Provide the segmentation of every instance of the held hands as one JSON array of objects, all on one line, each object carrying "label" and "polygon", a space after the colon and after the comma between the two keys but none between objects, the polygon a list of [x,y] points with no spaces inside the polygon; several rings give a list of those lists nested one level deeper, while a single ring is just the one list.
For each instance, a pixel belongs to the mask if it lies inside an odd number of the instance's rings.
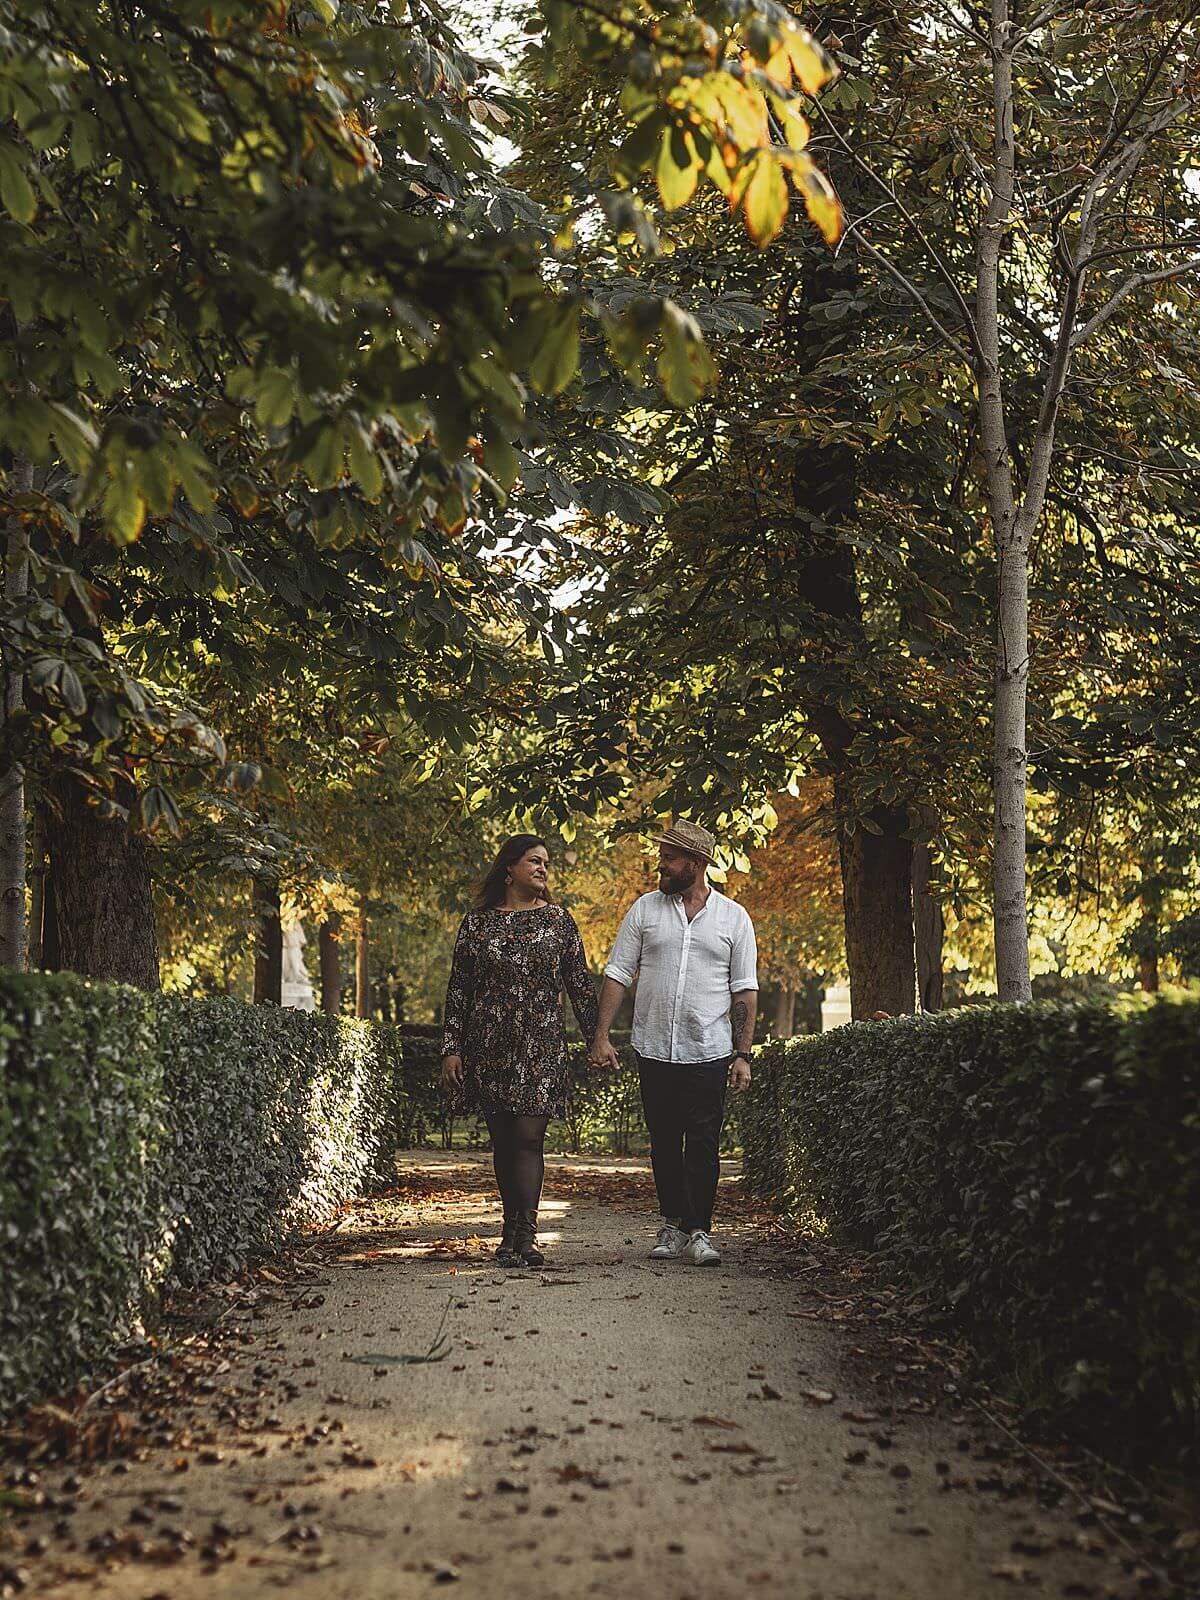
[{"label": "held hands", "polygon": [[730,1092],[736,1095],[742,1093],[749,1087],[751,1080],[751,1071],[749,1063],[742,1057],[738,1056],[731,1063],[728,1075],[728,1087]]},{"label": "held hands", "polygon": [[442,1058],[441,1075],[441,1087],[444,1093],[450,1093],[462,1087],[463,1081],[463,1066],[461,1057],[457,1055],[448,1055]]},{"label": "held hands", "polygon": [[597,1070],[618,1072],[620,1064],[618,1056],[615,1048],[606,1036],[597,1035],[593,1041],[588,1054],[589,1065]]}]

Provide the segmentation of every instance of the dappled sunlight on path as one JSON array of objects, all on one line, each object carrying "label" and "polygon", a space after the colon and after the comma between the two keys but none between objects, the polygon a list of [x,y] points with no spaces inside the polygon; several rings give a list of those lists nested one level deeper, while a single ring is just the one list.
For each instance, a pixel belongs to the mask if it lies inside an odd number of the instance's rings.
[{"label": "dappled sunlight on path", "polygon": [[[1102,1540],[1046,1506],[976,1430],[940,1417],[919,1390],[873,1390],[855,1358],[877,1368],[888,1361],[830,1288],[809,1245],[754,1212],[732,1163],[725,1167],[716,1233],[726,1264],[709,1272],[646,1259],[657,1221],[648,1164],[636,1160],[552,1158],[544,1207],[545,1269],[503,1273],[491,1259],[501,1220],[486,1154],[417,1151],[403,1156],[396,1190],[358,1204],[308,1242],[292,1279],[270,1278],[236,1314],[237,1338],[139,1458],[82,1473],[65,1537],[52,1534],[54,1507],[30,1533],[50,1543],[31,1568],[31,1589],[68,1596],[254,1598],[283,1586],[304,1599],[406,1600],[453,1581],[469,1594],[626,1596],[632,1585],[665,1600],[721,1600],[744,1589],[786,1600],[973,1600],[1037,1582],[1046,1593],[1126,1594]],[[991,1493],[975,1487],[985,1470],[1000,1483]]]}]

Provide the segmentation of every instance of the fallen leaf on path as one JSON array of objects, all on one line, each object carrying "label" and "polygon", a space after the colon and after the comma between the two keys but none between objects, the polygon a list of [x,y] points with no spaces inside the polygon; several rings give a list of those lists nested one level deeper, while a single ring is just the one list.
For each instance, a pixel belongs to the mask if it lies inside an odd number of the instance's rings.
[{"label": "fallen leaf on path", "polygon": [[727,1443],[713,1443],[708,1445],[708,1451],[716,1453],[747,1454],[757,1455],[761,1453],[757,1448],[747,1441],[736,1441]]},{"label": "fallen leaf on path", "polygon": [[816,1388],[802,1387],[799,1392],[805,1398],[815,1404],[830,1404],[835,1398],[834,1392]]},{"label": "fallen leaf on path", "polygon": [[1008,1582],[1019,1585],[1032,1585],[1039,1582],[1037,1576],[1027,1567],[1017,1563],[1002,1563],[995,1566],[990,1570],[992,1575]]},{"label": "fallen leaf on path", "polygon": [[698,1426],[728,1429],[738,1429],[741,1425],[727,1419],[710,1415],[702,1414],[696,1416],[692,1419],[694,1425]]}]

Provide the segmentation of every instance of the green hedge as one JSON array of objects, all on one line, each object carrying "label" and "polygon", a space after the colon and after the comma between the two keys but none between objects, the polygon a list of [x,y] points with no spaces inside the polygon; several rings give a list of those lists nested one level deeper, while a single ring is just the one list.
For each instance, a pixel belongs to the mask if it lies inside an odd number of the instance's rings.
[{"label": "green hedge", "polygon": [[274,1247],[288,1228],[317,1217],[378,1180],[393,1180],[402,1046],[396,1029],[222,1000],[190,1001],[56,975],[0,975],[0,1407],[66,1385],[100,1363],[167,1286],[232,1275],[251,1255]]},{"label": "green hedge", "polygon": [[1033,1411],[1096,1433],[1106,1445],[1196,1447],[1200,1411],[1200,1002],[1194,994],[1142,1007],[1097,1004],[976,1007],[932,1017],[853,1025],[765,1051],[742,1120],[747,1187],[815,1210],[930,1294],[966,1328],[992,1368]]}]

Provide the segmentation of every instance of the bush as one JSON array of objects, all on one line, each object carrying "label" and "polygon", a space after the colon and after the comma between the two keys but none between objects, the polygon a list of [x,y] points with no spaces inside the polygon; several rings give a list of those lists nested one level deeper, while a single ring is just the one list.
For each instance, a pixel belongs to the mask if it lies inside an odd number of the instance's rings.
[{"label": "bush", "polygon": [[1193,995],[1140,1008],[1126,1004],[988,1006],[930,1017],[853,1025],[766,1051],[742,1118],[747,1187],[797,1203],[808,1202],[844,1234],[875,1249],[965,1327],[990,1366],[1031,1410],[1102,1436],[1104,1444],[1195,1446],[1200,1407],[1200,1004]]},{"label": "bush", "polygon": [[286,1229],[319,1216],[378,1180],[394,1180],[402,1047],[397,1029],[222,1000],[191,1001],[57,975],[2,974],[0,989],[0,1406],[68,1384],[95,1366],[150,1308],[164,1287],[231,1275],[253,1254],[276,1247]]},{"label": "bush", "polygon": [[251,1254],[276,1247],[287,1230],[324,1214],[377,1181],[395,1181],[396,1082],[401,1069],[399,1035],[393,1028],[314,1013],[283,1011],[221,999],[193,1001],[163,997],[159,1002],[166,1099],[171,1111],[166,1167],[171,1179],[166,1209],[178,1227],[171,1262],[172,1280],[187,1285],[234,1273]]},{"label": "bush", "polygon": [[156,1042],[155,998],[133,989],[88,986],[73,979],[0,975],[0,1366],[0,1404],[74,1376],[101,1359],[162,1267],[166,1254],[158,1168],[164,1140],[162,1065]]}]

